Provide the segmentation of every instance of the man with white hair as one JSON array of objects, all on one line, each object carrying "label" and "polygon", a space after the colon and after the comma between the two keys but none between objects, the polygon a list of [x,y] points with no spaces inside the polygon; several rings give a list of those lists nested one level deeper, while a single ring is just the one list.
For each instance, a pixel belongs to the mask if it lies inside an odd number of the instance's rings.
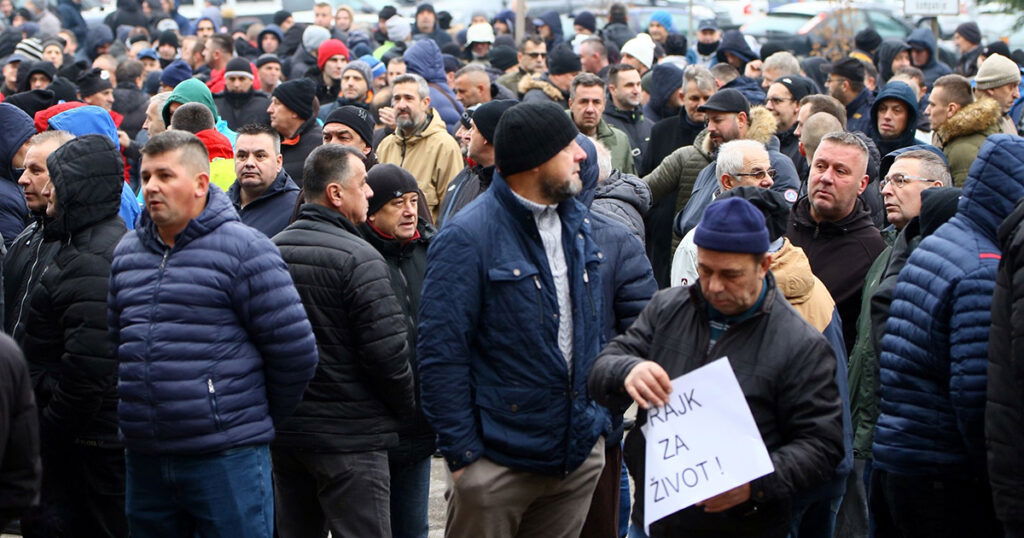
[{"label": "man with white hair", "polygon": [[767,92],[772,84],[781,77],[788,75],[801,75],[801,71],[799,62],[793,54],[787,51],[780,51],[771,55],[765,59],[762,65],[762,80],[761,85]]}]

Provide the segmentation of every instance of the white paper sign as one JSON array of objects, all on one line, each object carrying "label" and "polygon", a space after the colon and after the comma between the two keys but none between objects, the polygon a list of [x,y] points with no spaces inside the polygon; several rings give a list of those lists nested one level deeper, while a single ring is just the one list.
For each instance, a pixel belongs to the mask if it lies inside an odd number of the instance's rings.
[{"label": "white paper sign", "polygon": [[692,505],[737,487],[774,471],[774,467],[729,361],[724,357],[671,381],[672,389],[667,406],[651,409],[643,431],[646,441],[644,525],[648,532],[651,523]]}]

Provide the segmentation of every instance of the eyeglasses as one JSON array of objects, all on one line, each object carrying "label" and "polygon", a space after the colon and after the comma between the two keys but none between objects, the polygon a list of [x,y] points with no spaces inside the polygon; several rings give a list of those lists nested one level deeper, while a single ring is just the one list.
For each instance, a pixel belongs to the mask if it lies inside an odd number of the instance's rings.
[{"label": "eyeglasses", "polygon": [[775,97],[770,97],[765,100],[769,102],[774,105],[778,105],[788,101],[796,101],[796,99]]},{"label": "eyeglasses", "polygon": [[896,188],[903,188],[912,181],[931,182],[937,181],[932,179],[923,177],[902,174],[896,173],[898,174],[892,174],[882,179],[879,183],[879,190],[884,189],[886,185],[892,182]]},{"label": "eyeglasses", "polygon": [[535,59],[540,58],[544,58],[548,55],[544,52],[530,52],[525,54],[530,57]]},{"label": "eyeglasses", "polygon": [[744,177],[752,177],[758,180],[762,180],[768,177],[774,179],[777,173],[775,169],[769,169],[765,170],[757,170],[753,172],[744,172],[736,173],[735,176]]}]

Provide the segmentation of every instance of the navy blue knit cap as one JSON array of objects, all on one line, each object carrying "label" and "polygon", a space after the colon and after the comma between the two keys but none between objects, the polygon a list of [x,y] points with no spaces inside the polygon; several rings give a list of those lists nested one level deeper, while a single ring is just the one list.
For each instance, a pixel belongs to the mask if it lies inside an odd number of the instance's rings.
[{"label": "navy blue knit cap", "polygon": [[741,198],[733,197],[714,201],[706,209],[702,219],[696,228],[693,242],[699,247],[714,251],[759,254],[769,251],[770,242],[764,214],[750,202]]}]

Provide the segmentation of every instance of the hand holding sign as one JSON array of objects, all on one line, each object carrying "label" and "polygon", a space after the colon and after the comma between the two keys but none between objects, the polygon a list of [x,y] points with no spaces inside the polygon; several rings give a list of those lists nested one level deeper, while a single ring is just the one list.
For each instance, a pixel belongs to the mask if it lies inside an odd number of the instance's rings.
[{"label": "hand holding sign", "polygon": [[645,482],[645,526],[648,530],[652,522],[697,503],[703,503],[707,512],[719,512],[745,502],[750,496],[749,482],[775,470],[728,359],[722,358],[673,380],[664,405],[650,410],[643,431],[646,441]]},{"label": "hand holding sign", "polygon": [[659,364],[651,361],[643,361],[631,369],[625,380],[624,385],[627,392],[642,409],[647,409],[652,405],[661,406],[668,402],[668,395],[672,389],[671,383],[667,373]]}]

